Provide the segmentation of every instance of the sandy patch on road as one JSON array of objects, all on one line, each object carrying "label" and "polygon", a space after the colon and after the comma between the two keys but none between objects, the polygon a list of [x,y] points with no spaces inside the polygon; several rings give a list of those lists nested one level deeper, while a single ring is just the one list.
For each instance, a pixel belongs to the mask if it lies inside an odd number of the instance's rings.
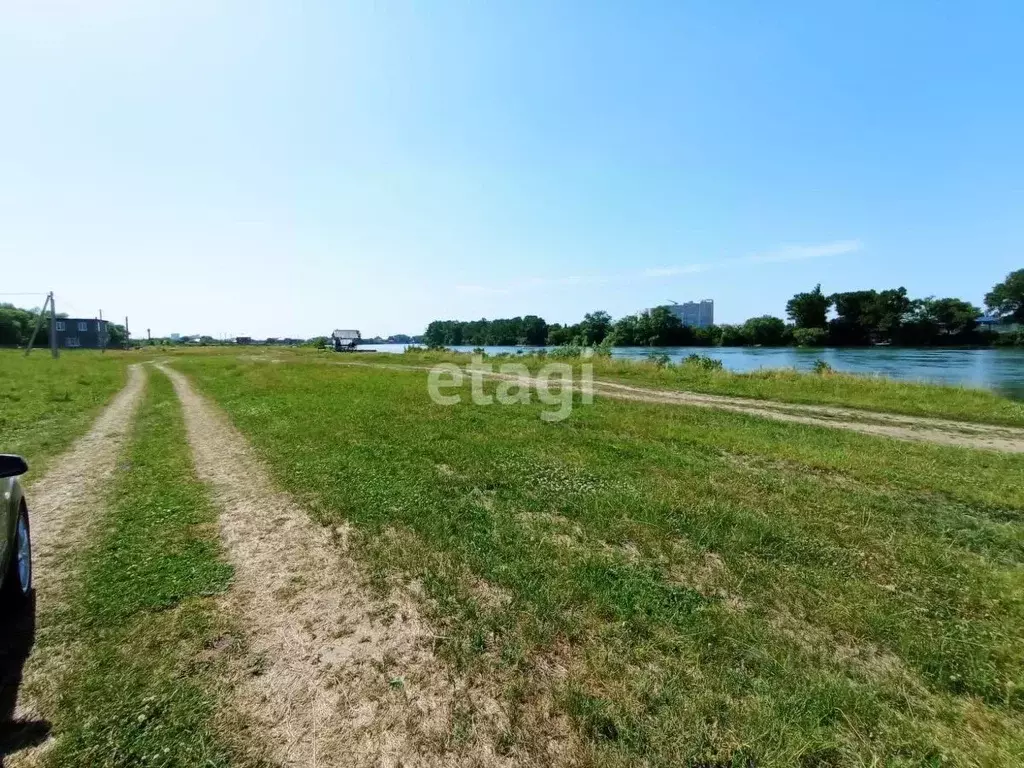
[{"label": "sandy patch on road", "polygon": [[514,753],[500,756],[495,749],[508,725],[497,698],[458,679],[432,652],[434,638],[410,595],[396,592],[384,601],[367,588],[365,575],[327,529],[319,525],[290,496],[275,489],[263,465],[220,411],[195,392],[182,374],[161,367],[171,378],[184,407],[186,424],[199,476],[211,484],[219,508],[222,537],[237,576],[226,599],[248,634],[250,669],[238,671],[234,702],[274,762],[290,766],[391,766],[510,765],[526,762]]},{"label": "sandy patch on road", "polygon": [[[53,464],[49,472],[31,486],[26,494],[29,505],[33,551],[33,570],[37,615],[47,615],[60,605],[76,554],[81,550],[104,502],[104,493],[131,432],[134,417],[144,393],[146,376],[139,364],[129,367],[128,382],[96,420],[90,430]],[[22,673],[20,696],[14,711],[15,721],[44,720],[47,707],[56,700],[62,665],[70,649],[51,646],[42,654],[29,656]],[[10,756],[9,766],[35,763],[45,744]],[[0,635],[0,656],[8,651],[6,644],[17,640],[19,633],[14,630]],[[0,681],[4,685],[15,681]]]}]

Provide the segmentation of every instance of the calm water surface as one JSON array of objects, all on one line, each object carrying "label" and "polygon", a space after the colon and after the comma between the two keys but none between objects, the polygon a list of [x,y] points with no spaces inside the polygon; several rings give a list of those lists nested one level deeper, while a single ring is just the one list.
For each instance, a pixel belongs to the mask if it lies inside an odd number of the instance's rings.
[{"label": "calm water surface", "polygon": [[[704,354],[722,361],[727,369],[738,372],[746,372],[764,368],[795,368],[799,370],[810,370],[817,359],[824,360],[837,370],[851,373],[881,375],[897,379],[932,382],[990,389],[1015,399],[1024,399],[1024,349],[992,348],[973,350],[892,348],[888,347],[807,349],[791,348],[735,348],[671,347],[654,350],[668,355],[676,362],[693,353]],[[647,348],[623,347],[613,349],[613,358],[644,359],[652,350]],[[402,353],[405,345],[362,345],[363,350],[372,349],[382,352]],[[516,353],[520,349],[513,347],[484,347],[487,354]],[[453,347],[459,351],[471,352],[474,348],[470,346]]]}]

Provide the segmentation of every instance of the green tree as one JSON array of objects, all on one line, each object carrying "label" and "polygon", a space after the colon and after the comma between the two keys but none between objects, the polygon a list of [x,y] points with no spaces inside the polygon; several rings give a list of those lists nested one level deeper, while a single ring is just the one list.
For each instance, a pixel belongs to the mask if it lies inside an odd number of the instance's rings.
[{"label": "green tree", "polygon": [[720,326],[720,342],[721,346],[730,347],[744,346],[750,343],[748,338],[744,332],[744,328],[741,326],[728,324]]},{"label": "green tree", "polygon": [[780,318],[768,315],[748,319],[743,326],[743,335],[750,344],[766,346],[781,346],[787,342],[788,330],[784,321]]},{"label": "green tree", "polygon": [[877,297],[877,291],[871,290],[846,292],[833,294],[829,297],[835,307],[836,317],[830,324],[830,334],[833,341],[839,344],[866,344],[870,342],[871,324],[870,314]]},{"label": "green tree", "polygon": [[583,321],[580,324],[580,332],[582,336],[582,343],[588,345],[600,344],[612,329],[612,319],[609,313],[602,311],[598,311],[585,314]]},{"label": "green tree", "polygon": [[648,338],[647,345],[652,346],[675,346],[683,343],[683,324],[679,317],[672,312],[666,307],[657,307],[646,313]]},{"label": "green tree", "polygon": [[313,347],[319,349],[326,348],[329,344],[329,337],[323,336],[319,336],[310,338],[303,342],[301,346],[308,347]]},{"label": "green tree", "polygon": [[19,309],[8,304],[0,305],[0,345],[15,346],[24,343],[25,334],[31,331],[26,331],[25,324],[28,314],[25,310]]},{"label": "green tree", "polygon": [[533,315],[528,315],[523,318],[522,325],[523,337],[523,343],[533,346],[542,346],[546,343],[548,334],[548,326],[544,319]]},{"label": "green tree", "polygon": [[125,346],[128,340],[125,327],[122,325],[111,323],[107,323],[107,339],[106,344],[108,348],[120,348]]},{"label": "green tree", "polygon": [[443,321],[432,321],[427,327],[423,335],[424,343],[429,347],[441,347],[445,345],[447,340]]},{"label": "green tree", "polygon": [[720,344],[722,336],[722,331],[719,326],[711,325],[710,326],[700,327],[691,329],[693,338],[690,343],[699,346],[715,346]]},{"label": "green tree", "polygon": [[977,327],[977,319],[981,314],[980,309],[963,300],[955,298],[940,298],[928,297],[920,302],[918,316],[934,324],[940,333],[951,335],[969,333]]},{"label": "green tree", "polygon": [[834,304],[837,316],[830,324],[831,341],[843,345],[868,344],[872,342],[891,341],[901,327],[912,315],[914,304],[909,298],[905,288],[901,287],[897,289],[860,291],[833,294],[830,298]]},{"label": "green tree", "polygon": [[615,346],[637,346],[637,321],[638,319],[636,315],[626,315],[615,322],[609,336]]},{"label": "green tree", "polygon": [[548,326],[547,344],[550,346],[561,346],[571,344],[576,334],[576,326],[566,326],[556,323]]},{"label": "green tree", "polygon": [[786,308],[787,317],[799,328],[825,328],[827,323],[827,313],[833,299],[822,294],[820,282],[811,292],[796,293],[787,303]]},{"label": "green tree", "polygon": [[825,328],[807,327],[798,327],[793,330],[792,334],[793,340],[797,346],[806,347],[822,347],[827,343],[828,337],[828,333]]},{"label": "green tree", "polygon": [[905,288],[901,287],[897,289],[888,289],[878,293],[869,315],[872,324],[873,338],[880,341],[891,341],[905,321],[909,319],[915,304],[908,296]]},{"label": "green tree", "polygon": [[[38,319],[40,311],[39,307],[29,310],[16,307],[9,303],[0,303],[0,346],[22,346],[27,344]],[[46,346],[49,342],[49,325],[48,318],[42,323],[35,344]],[[66,314],[60,313],[57,317],[66,317]]]},{"label": "green tree", "polygon": [[1024,323],[1024,268],[1010,273],[1002,282],[995,285],[992,290],[985,295],[985,302],[986,306],[992,314],[1010,322]]}]

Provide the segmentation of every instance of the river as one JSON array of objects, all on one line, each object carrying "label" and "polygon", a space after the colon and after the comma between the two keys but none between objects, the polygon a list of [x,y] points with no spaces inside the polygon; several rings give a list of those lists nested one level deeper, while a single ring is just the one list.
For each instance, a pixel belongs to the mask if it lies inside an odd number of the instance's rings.
[{"label": "river", "polygon": [[[644,359],[652,352],[667,354],[675,363],[692,353],[703,354],[721,360],[727,369],[738,372],[747,372],[763,368],[793,368],[810,371],[816,360],[823,360],[839,371],[868,375],[880,375],[897,379],[929,382],[989,389],[1006,396],[1024,400],[1024,350],[1015,348],[955,349],[918,349],[887,347],[806,349],[789,347],[774,348],[726,347],[674,347],[663,348],[621,347],[612,349],[615,358]],[[394,344],[360,345],[360,349],[400,354],[406,345]],[[539,348],[483,347],[488,354],[528,352]],[[471,352],[474,346],[453,347],[458,351]]]}]

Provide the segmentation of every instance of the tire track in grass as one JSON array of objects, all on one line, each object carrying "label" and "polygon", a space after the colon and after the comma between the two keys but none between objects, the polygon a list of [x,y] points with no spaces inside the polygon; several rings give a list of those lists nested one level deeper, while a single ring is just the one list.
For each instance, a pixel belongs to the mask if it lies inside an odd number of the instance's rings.
[{"label": "tire track in grass", "polygon": [[[784,422],[851,431],[874,436],[900,440],[1009,453],[1024,453],[1024,428],[896,414],[885,412],[698,393],[679,390],[654,389],[595,379],[592,385],[592,393],[598,397],[658,404],[698,407],[726,411]],[[330,361],[326,364],[406,371],[431,371],[431,366],[396,364],[380,364],[358,361]],[[513,381],[527,388],[536,388],[541,379],[486,370],[483,375],[487,379]],[[582,386],[573,385],[574,391],[583,392]]]},{"label": "tire track in grass", "polygon": [[131,365],[128,382],[98,418],[88,433],[57,461],[49,473],[32,485],[28,493],[32,528],[35,585],[38,605],[44,609],[60,597],[68,572],[62,565],[68,554],[80,550],[96,508],[101,505],[105,487],[111,478],[131,431],[131,426],[145,390],[146,376],[140,365]]},{"label": "tire track in grass", "polygon": [[[39,618],[39,633],[49,631],[47,624],[61,605],[67,580],[103,501],[105,489],[113,474],[124,447],[145,388],[146,376],[139,364],[129,367],[128,382],[96,420],[88,432],[51,465],[50,471],[30,488],[27,494],[32,532],[35,615],[29,619]],[[60,647],[51,647],[43,654],[30,655],[25,664],[17,693],[10,690],[20,681],[2,680],[0,687],[6,687],[0,698],[17,695],[14,711],[14,730],[20,723],[45,722],[48,707],[56,700],[58,682],[66,655]],[[17,627],[0,635],[0,657],[8,653],[7,643],[17,643],[20,633]],[[21,756],[29,761],[45,744]],[[0,743],[0,757],[5,746]]]},{"label": "tire track in grass", "polygon": [[[286,766],[487,766],[516,764],[514,757],[498,755],[494,748],[507,724],[496,698],[456,678],[432,652],[433,637],[411,599],[395,592],[385,601],[368,591],[366,580],[353,560],[332,539],[331,532],[313,522],[306,510],[273,486],[265,469],[223,414],[195,392],[183,374],[159,366],[171,379],[184,408],[187,429],[199,476],[210,483],[220,512],[221,535],[235,570],[235,581],[227,597],[248,635],[253,667],[240,673],[235,690],[235,706],[250,720],[252,733],[263,733],[272,759]],[[469,708],[476,727],[456,738],[453,716]]]},{"label": "tire track in grass", "polygon": [[871,436],[938,445],[1013,453],[1024,453],[1024,429],[925,419],[921,417],[895,416],[880,412],[859,412],[848,409],[826,409],[771,401],[742,402],[739,398],[728,398],[632,387],[598,380],[594,382],[594,391],[599,396],[649,403],[703,407],[785,422],[857,432]]},{"label": "tire track in grass", "polygon": [[[83,550],[80,567],[68,589],[66,617],[59,634],[76,640],[54,710],[54,739],[43,763],[48,766],[83,765],[124,766],[226,766],[233,757],[229,745],[235,732],[228,708],[217,707],[225,699],[228,659],[235,646],[229,621],[218,611],[217,596],[227,589],[232,571],[223,559],[208,488],[195,477],[180,406],[168,380],[162,375],[151,381],[121,466],[110,483],[100,521]],[[240,753],[235,764],[253,764]]]}]

